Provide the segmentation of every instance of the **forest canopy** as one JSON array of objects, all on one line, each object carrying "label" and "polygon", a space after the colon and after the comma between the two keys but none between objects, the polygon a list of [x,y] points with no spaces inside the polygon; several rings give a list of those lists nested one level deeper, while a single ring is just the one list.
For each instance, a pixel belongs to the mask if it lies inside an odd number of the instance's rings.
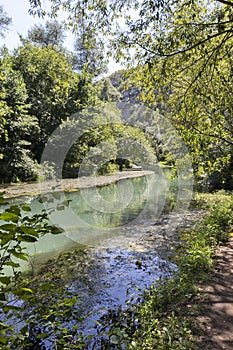
[{"label": "forest canopy", "polygon": [[[232,153],[233,137],[232,108],[232,90],[233,1],[193,1],[189,0],[151,1],[73,1],[49,0],[46,11],[39,0],[29,0],[30,14],[42,16],[50,15],[53,20],[44,27],[36,26],[30,30],[27,38],[21,38],[22,44],[13,54],[4,52],[2,56],[2,67],[7,64],[7,79],[3,93],[3,110],[1,118],[1,133],[3,141],[8,139],[16,124],[20,134],[26,128],[18,122],[18,115],[29,122],[22,138],[5,142],[4,146],[8,149],[18,149],[20,157],[12,167],[28,157],[38,164],[44,146],[54,129],[73,114],[86,108],[93,107],[100,101],[104,102],[105,97],[101,97],[100,84],[96,84],[96,78],[106,71],[106,58],[111,56],[117,61],[124,63],[126,69],[121,72],[121,84],[115,84],[116,77],[111,77],[111,83],[118,92],[129,90],[128,96],[134,95],[134,104],[137,99],[169,120],[180,133],[190,152],[197,180],[206,179],[219,187],[233,188],[232,171],[233,166]],[[76,37],[73,52],[68,52],[63,45],[66,29],[72,30]],[[5,94],[14,94],[13,90],[8,88],[10,84],[15,84],[14,91],[22,84],[22,88],[17,96],[17,102],[12,104],[13,98],[7,99]],[[62,8],[68,14],[65,23],[59,23],[59,12]],[[4,29],[9,20],[7,15],[0,28]],[[162,156],[163,160],[168,161],[169,156]],[[18,178],[11,174],[9,179]],[[109,84],[108,93],[113,88]]]},{"label": "forest canopy", "polygon": [[[61,5],[67,10],[69,22],[75,31],[84,24],[92,28],[100,38],[104,36],[106,50],[111,52],[117,60],[126,62],[129,69],[128,75],[133,84],[140,87],[142,101],[151,106],[156,106],[165,117],[169,118],[175,127],[180,131],[192,154],[195,173],[202,179],[208,174],[214,181],[231,188],[233,180],[231,175],[233,166],[232,153],[233,138],[232,107],[232,56],[233,34],[233,2],[222,0],[203,1],[191,0],[124,1],[95,1],[89,2],[52,0],[51,5],[51,14],[55,16]],[[38,0],[30,0],[31,11],[43,15],[43,10]]]}]

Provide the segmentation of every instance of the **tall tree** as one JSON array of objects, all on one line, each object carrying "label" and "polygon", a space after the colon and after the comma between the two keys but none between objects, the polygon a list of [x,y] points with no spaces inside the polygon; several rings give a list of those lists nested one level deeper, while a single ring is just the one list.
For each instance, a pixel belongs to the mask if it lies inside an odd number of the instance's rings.
[{"label": "tall tree", "polygon": [[0,118],[3,118],[4,122],[4,127],[3,131],[0,135],[0,144],[2,156],[0,162],[0,175],[1,181],[7,182],[19,180],[29,180],[34,178],[37,168],[36,163],[33,161],[30,148],[31,146],[31,135],[33,134],[38,136],[39,127],[36,118],[28,113],[30,106],[27,102],[28,97],[25,84],[21,74],[13,69],[12,57],[8,54],[5,53],[5,56],[1,58],[0,65],[0,80],[1,84],[0,101]]},{"label": "tall tree", "polygon": [[[75,89],[78,89],[79,77],[72,72],[72,66],[67,62],[65,53],[56,50],[53,46],[46,47],[40,46],[38,47],[28,43],[16,50],[14,60],[14,69],[20,72],[23,77],[26,86],[28,97],[28,101],[30,104],[29,113],[37,118],[40,129],[40,133],[38,138],[33,141],[33,151],[38,161],[40,160],[41,153],[48,138],[55,128],[59,125],[61,121],[66,119],[70,112],[75,112],[75,102],[70,102],[71,94],[75,100]],[[69,106],[70,110],[66,107]],[[78,99],[77,94],[76,99]]]},{"label": "tall tree", "polygon": [[79,27],[74,44],[74,66],[77,71],[81,72],[85,69],[94,76],[97,76],[103,73],[107,73],[107,62],[105,57],[104,48],[103,42],[96,36],[94,31],[90,28],[86,26],[82,23]]},{"label": "tall tree", "polygon": [[0,36],[4,37],[4,32],[9,29],[8,28],[12,21],[11,18],[9,18],[2,5],[0,5]]},{"label": "tall tree", "polygon": [[47,21],[45,25],[46,26],[40,25],[36,25],[33,27],[28,31],[28,40],[34,44],[39,44],[45,46],[52,46],[60,48],[63,44],[66,37],[64,26],[64,25],[56,20],[52,20],[54,21]]}]

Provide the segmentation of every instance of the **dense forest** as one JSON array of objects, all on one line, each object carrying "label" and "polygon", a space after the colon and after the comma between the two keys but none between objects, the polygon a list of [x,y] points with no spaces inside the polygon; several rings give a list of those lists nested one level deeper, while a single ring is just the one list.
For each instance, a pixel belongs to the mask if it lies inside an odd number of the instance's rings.
[{"label": "dense forest", "polygon": [[[73,53],[67,51],[62,45],[65,29],[56,21],[46,23],[45,27],[36,26],[29,31],[27,38],[21,38],[21,45],[11,53],[3,46],[1,56],[1,156],[1,182],[8,182],[40,180],[53,177],[55,173],[54,165],[48,162],[40,163],[44,147],[52,134],[59,126],[71,130],[78,126],[86,124],[86,130],[78,138],[65,158],[63,177],[72,177],[77,176],[79,167],[86,153],[104,140],[109,143],[104,146],[108,151],[107,164],[103,164],[99,172],[110,171],[119,168],[117,162],[119,147],[116,140],[127,131],[132,139],[138,138],[150,150],[152,158],[155,152],[140,130],[134,130],[128,126],[124,126],[120,113],[115,105],[121,95],[108,79],[99,82],[94,79],[106,68],[99,56],[100,48],[96,43],[91,43],[91,52],[83,41],[80,45],[81,37],[76,40]],[[57,147],[62,147],[62,138],[55,142]],[[93,121],[92,129],[88,130],[87,122]],[[119,160],[118,164],[122,167],[124,162]],[[110,124],[114,124],[114,133],[112,128]]]}]

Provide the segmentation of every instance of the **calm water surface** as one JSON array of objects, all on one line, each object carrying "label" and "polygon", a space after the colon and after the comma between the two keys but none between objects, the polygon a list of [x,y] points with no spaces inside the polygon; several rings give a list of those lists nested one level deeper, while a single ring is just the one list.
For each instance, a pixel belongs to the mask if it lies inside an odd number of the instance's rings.
[{"label": "calm water surface", "polygon": [[[98,246],[104,243],[104,241],[110,237],[115,238],[122,235],[123,230],[130,225],[136,225],[144,220],[152,219],[156,220],[160,215],[164,207],[169,185],[165,177],[160,175],[152,175],[138,178],[123,180],[107,186],[101,187],[83,189],[77,192],[67,193],[58,200],[56,200],[56,204],[66,199],[71,201],[67,209],[60,211],[56,211],[50,215],[51,221],[64,229],[66,233],[55,236],[53,235],[47,235],[34,245],[28,244],[31,254],[45,254],[44,257],[50,257],[64,249],[74,246],[78,243],[94,246]],[[45,207],[39,203],[36,198],[30,202],[33,212],[37,212]]]}]

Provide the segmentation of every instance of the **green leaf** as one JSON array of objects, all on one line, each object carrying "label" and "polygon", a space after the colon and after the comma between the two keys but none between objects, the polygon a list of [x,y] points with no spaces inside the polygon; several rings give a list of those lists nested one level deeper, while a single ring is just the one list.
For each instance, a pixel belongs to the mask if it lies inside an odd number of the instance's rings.
[{"label": "green leaf", "polygon": [[17,226],[14,224],[5,224],[0,226],[0,230],[10,231],[14,231]]},{"label": "green leaf", "polygon": [[20,333],[24,335],[27,335],[28,333],[28,325],[26,324],[25,326],[20,329]]},{"label": "green leaf", "polygon": [[44,333],[36,335],[36,338],[39,339],[44,339],[49,337],[50,335],[50,333]]},{"label": "green leaf", "polygon": [[7,285],[11,282],[11,278],[6,276],[0,276],[0,282]]},{"label": "green leaf", "polygon": [[9,261],[5,263],[6,266],[17,267],[21,266],[20,265],[19,263],[11,262],[13,261]]},{"label": "green leaf", "polygon": [[4,305],[2,308],[5,313],[6,313],[11,310],[16,311],[22,311],[22,308],[20,307],[15,306],[11,305]]},{"label": "green leaf", "polygon": [[41,196],[38,200],[39,203],[44,203],[48,202],[48,198],[44,196]]},{"label": "green leaf", "polygon": [[57,211],[61,211],[65,210],[65,206],[63,205],[58,205],[56,208]]},{"label": "green leaf", "polygon": [[9,212],[5,212],[1,214],[0,215],[0,220],[8,221],[17,222],[18,222],[19,218],[19,216],[17,214]]},{"label": "green leaf", "polygon": [[24,253],[20,253],[13,250],[11,252],[13,256],[14,256],[19,259],[26,261],[28,261],[28,258],[26,254]]},{"label": "green leaf", "polygon": [[7,232],[3,238],[2,238],[0,243],[2,247],[3,246],[7,244],[7,243],[13,239],[14,235],[10,234],[7,234]]},{"label": "green leaf", "polygon": [[54,284],[52,283],[44,283],[40,285],[40,290],[43,291],[51,290],[52,287],[54,287]]},{"label": "green leaf", "polygon": [[29,294],[27,293],[33,294],[33,292],[30,288],[22,287],[19,289],[14,291],[14,294],[18,296],[21,296],[22,300],[24,296],[24,295]]},{"label": "green leaf", "polygon": [[56,192],[53,192],[52,195],[54,198],[59,200],[61,197],[60,193]]},{"label": "green leaf", "polygon": [[50,229],[51,233],[54,234],[59,234],[64,232],[64,229],[61,228],[56,226],[51,226]]},{"label": "green leaf", "polygon": [[12,207],[6,209],[6,212],[13,213],[19,216],[20,216],[20,209],[18,205],[15,205],[11,206]]},{"label": "green leaf", "polygon": [[29,288],[22,287],[21,290],[25,292],[32,293],[34,292]]},{"label": "green leaf", "polygon": [[25,211],[31,211],[31,207],[27,204],[25,204],[22,206],[22,210]]},{"label": "green leaf", "polygon": [[35,229],[28,227],[21,226],[20,228],[25,234],[33,236],[39,238],[39,234],[38,233]]},{"label": "green leaf", "polygon": [[[0,336],[0,344],[5,345],[9,344],[8,343],[8,338],[6,337]],[[2,328],[1,324],[0,325]]]},{"label": "green leaf", "polygon": [[37,240],[37,238],[33,236],[25,235],[21,235],[17,237],[19,241],[24,242],[30,242],[28,243],[32,242],[36,242]]}]

